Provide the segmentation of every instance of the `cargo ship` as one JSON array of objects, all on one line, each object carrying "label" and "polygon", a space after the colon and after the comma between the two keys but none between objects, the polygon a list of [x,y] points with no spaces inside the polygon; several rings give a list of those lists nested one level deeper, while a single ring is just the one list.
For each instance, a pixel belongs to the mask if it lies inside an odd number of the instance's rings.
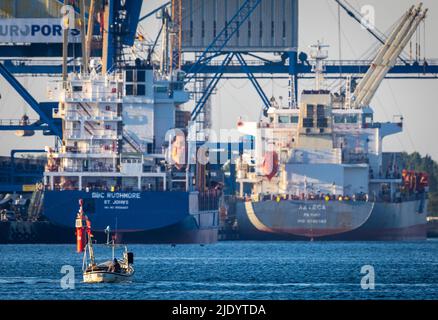
[{"label": "cargo ship", "polygon": [[67,81],[52,82],[49,87],[49,95],[60,104],[53,112],[53,118],[62,120],[62,140],[56,148],[47,148],[47,158],[41,190],[43,219],[58,228],[73,230],[79,199],[83,200],[85,213],[92,222],[97,238],[104,237],[104,230],[108,227],[115,232],[118,240],[125,242],[150,243],[213,243],[217,241],[218,213],[220,189],[207,187],[205,170],[195,165],[185,165],[184,160],[188,147],[177,138],[176,129],[183,134],[188,123],[184,112],[179,107],[189,100],[189,93],[183,89],[183,72],[176,72],[170,76],[161,74],[148,63],[138,60],[133,64],[111,74],[99,74],[93,70],[88,74],[69,74]]},{"label": "cargo ship", "polygon": [[402,18],[377,54],[368,71],[357,85],[348,76],[341,92],[332,92],[324,88],[324,62],[329,53],[321,43],[314,46],[311,54],[314,61],[315,89],[302,91],[300,102],[290,107],[272,106],[267,113],[267,118],[258,122],[246,122],[239,119],[238,128],[241,133],[254,139],[255,147],[253,151],[243,153],[237,161],[236,170],[239,197],[230,202],[230,214],[235,214],[239,239],[278,240],[410,240],[426,239],[427,231],[428,177],[426,173],[409,171],[399,159],[397,153],[385,153],[382,146],[384,138],[401,132],[403,128],[403,118],[384,123],[376,122],[370,103],[377,89],[420,23],[425,18],[426,12],[420,5],[408,10]]}]

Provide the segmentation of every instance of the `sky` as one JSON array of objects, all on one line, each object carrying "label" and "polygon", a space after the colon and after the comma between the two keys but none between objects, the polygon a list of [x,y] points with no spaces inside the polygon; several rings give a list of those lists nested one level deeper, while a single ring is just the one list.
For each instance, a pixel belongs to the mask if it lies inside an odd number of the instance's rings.
[{"label": "sky", "polygon": [[[404,115],[404,132],[384,140],[384,151],[417,151],[424,155],[428,154],[438,161],[438,144],[435,140],[438,135],[438,80],[384,80],[371,103],[375,113],[375,120],[383,122],[392,121],[395,115]],[[212,99],[212,108],[213,128],[217,129],[222,128],[226,129],[235,128],[239,116],[248,121],[259,120],[262,104],[256,92],[248,80],[223,80],[218,84],[218,89]],[[334,0],[300,0],[299,18],[299,51],[309,52],[309,46],[320,40],[329,46],[329,59],[339,60],[338,18],[338,6]],[[341,57],[346,60],[359,59],[376,44],[376,40],[356,22],[342,11],[341,16]],[[379,30],[387,32],[408,8],[419,1],[411,0],[348,0],[356,8],[371,4],[375,10],[375,24]],[[24,111],[32,118],[37,118],[20,98],[9,86],[4,79],[0,78],[0,119],[20,118]],[[47,145],[53,145],[54,138],[44,137],[39,133],[30,138],[18,138],[11,132],[2,132],[0,134],[0,155],[9,155],[10,149],[43,148]],[[436,30],[438,30],[438,0],[423,0],[424,6],[430,9],[425,27],[425,55],[430,58],[438,58],[438,43]],[[38,77],[19,77],[22,83],[38,101],[47,101],[47,78]],[[261,79],[260,83],[268,97],[287,97],[287,81],[281,80]],[[142,32],[150,39],[154,39],[160,23],[154,16],[141,23]],[[142,13],[146,13],[166,2],[161,0],[148,0],[143,3]],[[302,79],[299,84],[299,90],[312,88],[314,82]],[[334,85],[329,81],[326,85]]]}]

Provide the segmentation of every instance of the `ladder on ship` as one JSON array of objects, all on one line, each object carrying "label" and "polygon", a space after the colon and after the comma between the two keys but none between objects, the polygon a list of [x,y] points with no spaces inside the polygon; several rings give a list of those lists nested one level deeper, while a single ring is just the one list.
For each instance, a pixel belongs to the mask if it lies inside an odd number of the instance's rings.
[{"label": "ladder on ship", "polygon": [[36,221],[40,217],[42,209],[44,194],[43,190],[37,187],[37,188],[32,194],[32,195],[28,209],[28,220],[32,221]]},{"label": "ladder on ship", "polygon": [[123,138],[136,152],[143,153],[143,149],[141,145],[136,139],[132,137],[128,131],[124,129],[123,132]]},{"label": "ladder on ship", "polygon": [[[88,109],[81,103],[79,101],[78,105],[82,108],[81,109],[85,111],[85,113],[89,116],[87,117],[92,117],[92,115]],[[86,107],[91,107],[86,103],[84,104],[88,106]]]}]

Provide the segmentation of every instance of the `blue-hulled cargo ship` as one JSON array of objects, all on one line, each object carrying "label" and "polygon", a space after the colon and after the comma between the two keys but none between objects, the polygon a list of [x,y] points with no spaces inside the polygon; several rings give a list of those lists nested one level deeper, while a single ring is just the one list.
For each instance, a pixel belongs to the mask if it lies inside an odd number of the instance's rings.
[{"label": "blue-hulled cargo ship", "polygon": [[196,150],[196,142],[188,142],[185,136],[190,113],[183,111],[181,106],[190,99],[183,85],[184,74],[179,71],[163,75],[149,63],[138,61],[113,73],[99,74],[92,69],[90,73],[69,74],[66,81],[56,81],[49,84],[49,96],[55,101],[59,101],[59,106],[53,110],[53,118],[62,120],[62,139],[55,148],[46,147],[47,161],[44,172],[43,183],[38,185],[32,197],[28,216],[33,218],[21,223],[11,221],[3,225],[2,242],[74,242],[74,229],[79,199],[83,199],[85,213],[91,220],[96,239],[104,238],[107,226],[114,231],[117,241],[143,243],[213,243],[217,241],[218,223],[218,208],[221,197],[220,185],[209,180],[205,166],[197,163],[186,164],[189,150]]}]

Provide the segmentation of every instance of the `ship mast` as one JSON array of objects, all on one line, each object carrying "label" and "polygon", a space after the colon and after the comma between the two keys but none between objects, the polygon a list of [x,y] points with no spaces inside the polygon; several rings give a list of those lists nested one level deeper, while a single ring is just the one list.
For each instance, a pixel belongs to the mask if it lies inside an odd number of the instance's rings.
[{"label": "ship mast", "polygon": [[324,79],[324,75],[325,69],[324,60],[328,58],[328,54],[327,50],[323,50],[323,48],[327,48],[330,46],[322,44],[319,40],[316,45],[313,45],[310,47],[314,49],[310,52],[311,58],[315,60],[315,62],[312,68],[312,71],[315,72],[315,89],[316,91],[320,91],[323,86],[325,78]]}]

